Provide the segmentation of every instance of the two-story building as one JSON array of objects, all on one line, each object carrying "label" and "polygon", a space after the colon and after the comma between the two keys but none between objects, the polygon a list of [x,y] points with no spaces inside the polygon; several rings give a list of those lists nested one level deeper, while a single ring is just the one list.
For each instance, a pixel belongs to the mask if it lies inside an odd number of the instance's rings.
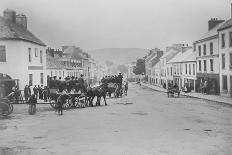
[{"label": "two-story building", "polygon": [[232,18],[231,18],[221,25],[218,30],[219,45],[218,46],[219,51],[220,73],[220,94],[223,96],[228,96],[232,97]]},{"label": "two-story building", "polygon": [[27,17],[24,15],[16,15],[16,11],[7,9],[3,13],[3,17],[0,16],[0,73],[6,74],[10,76],[11,78],[19,80],[19,89],[23,89],[27,85],[47,85],[46,68],[46,46],[44,43],[28,30],[27,25]]},{"label": "two-story building", "polygon": [[193,43],[194,45],[194,49],[196,52],[197,72],[196,91],[199,92],[201,91],[201,86],[206,80],[208,84],[207,91],[208,94],[215,94],[219,95],[220,91],[219,72],[219,62],[218,41],[218,31],[217,33],[218,28],[224,24],[224,20],[219,20],[215,18],[214,18],[208,21],[208,31],[198,40]]},{"label": "two-story building", "polygon": [[172,64],[173,82],[174,83],[176,83],[179,87],[182,91],[185,86],[187,87],[189,91],[195,91],[196,72],[196,60],[195,53],[192,48],[185,48],[181,51],[183,52],[180,52],[168,62],[168,64]]}]

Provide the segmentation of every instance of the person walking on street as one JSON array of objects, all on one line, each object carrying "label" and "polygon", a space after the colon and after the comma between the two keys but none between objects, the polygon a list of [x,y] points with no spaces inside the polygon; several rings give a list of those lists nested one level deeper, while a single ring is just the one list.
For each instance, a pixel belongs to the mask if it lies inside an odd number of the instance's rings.
[{"label": "person walking on street", "polygon": [[24,96],[27,103],[29,96],[30,98],[31,91],[30,93],[30,89],[27,84],[24,89]]},{"label": "person walking on street", "polygon": [[37,99],[38,97],[38,87],[37,89],[36,84],[33,89],[34,94]]}]

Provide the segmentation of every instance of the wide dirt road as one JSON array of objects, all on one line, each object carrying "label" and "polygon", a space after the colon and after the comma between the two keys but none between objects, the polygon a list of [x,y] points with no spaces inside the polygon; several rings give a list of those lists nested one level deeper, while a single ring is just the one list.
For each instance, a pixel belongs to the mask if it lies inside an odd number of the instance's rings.
[{"label": "wide dirt road", "polygon": [[52,154],[65,155],[148,155],[232,155],[232,107],[230,106],[183,97],[177,98],[167,98],[166,94],[154,91],[150,89],[133,84],[129,84],[129,95],[121,99],[108,99],[108,106],[104,106],[91,108],[77,109],[65,111],[63,116],[59,116],[46,105],[38,106],[38,111],[36,115],[31,116],[27,114],[27,105],[15,105],[15,110],[11,117],[6,119],[0,119],[0,155],[19,155],[48,155]]}]

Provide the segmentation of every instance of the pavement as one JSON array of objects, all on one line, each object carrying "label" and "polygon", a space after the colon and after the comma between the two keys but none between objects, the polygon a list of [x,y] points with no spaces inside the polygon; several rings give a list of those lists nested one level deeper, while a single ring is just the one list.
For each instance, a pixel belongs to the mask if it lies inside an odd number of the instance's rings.
[{"label": "pavement", "polygon": [[[186,92],[181,92],[180,94],[184,96],[195,98],[202,99],[204,100],[216,102],[226,104],[232,105],[232,98],[228,97],[226,97],[214,95],[203,94],[194,92],[184,93]],[[167,92],[167,89],[165,89],[161,87],[154,85],[142,82],[141,84],[144,86],[148,87],[154,90],[161,92]]]},{"label": "pavement", "polygon": [[28,115],[28,105],[24,104],[20,104],[14,105],[14,111],[8,118],[0,118],[0,155],[232,155],[232,110],[231,106],[183,96],[180,97],[168,98],[166,93],[155,91],[147,87],[129,83],[129,88],[128,95],[121,98],[107,98],[107,102],[108,106],[104,106],[103,102],[101,102],[102,106],[65,110],[64,115],[59,116],[50,105],[42,104],[37,104],[37,113],[34,115]]}]

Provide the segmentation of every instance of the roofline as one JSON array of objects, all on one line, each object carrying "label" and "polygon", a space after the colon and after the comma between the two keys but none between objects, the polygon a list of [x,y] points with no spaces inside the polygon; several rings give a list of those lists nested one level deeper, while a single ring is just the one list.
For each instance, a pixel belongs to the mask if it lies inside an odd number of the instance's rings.
[{"label": "roofline", "polygon": [[218,34],[212,36],[199,40],[198,40],[192,43],[196,44],[194,43],[199,43],[210,40],[217,38],[218,38]]},{"label": "roofline", "polygon": [[167,62],[167,64],[182,63],[189,62],[196,62],[196,60],[191,61],[189,60],[187,61],[175,62]]},{"label": "roofline", "polygon": [[232,27],[232,25],[228,25],[230,26],[227,26],[223,28],[220,28],[216,31],[221,31]]},{"label": "roofline", "polygon": [[0,38],[0,40],[20,40],[32,43],[42,46],[46,47],[46,45],[45,44],[41,44],[36,42],[25,39],[19,38],[6,38],[2,37],[4,38]]}]

